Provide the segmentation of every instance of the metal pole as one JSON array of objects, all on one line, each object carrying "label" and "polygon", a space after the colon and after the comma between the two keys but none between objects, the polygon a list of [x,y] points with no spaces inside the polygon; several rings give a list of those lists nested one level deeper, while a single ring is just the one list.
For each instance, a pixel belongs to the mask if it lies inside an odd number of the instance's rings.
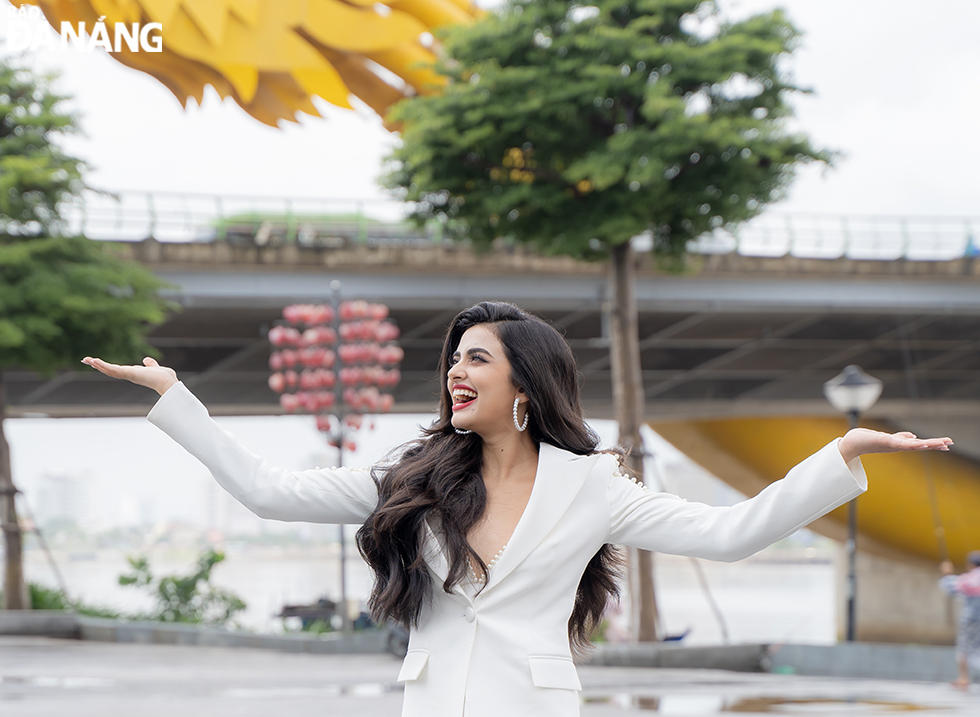
[{"label": "metal pole", "polygon": [[[343,628],[345,632],[351,629],[347,599],[346,547],[344,524],[339,524],[340,564],[341,596],[340,603]],[[339,311],[342,283],[338,280],[333,280],[330,285],[332,290],[332,304],[334,311],[334,328],[339,331],[340,316]],[[338,412],[338,467],[343,467],[343,444],[345,431],[343,419],[346,412],[341,408]],[[335,366],[338,377],[341,369],[339,346],[338,341],[337,361]],[[342,398],[337,401],[338,408],[342,402]],[[338,391],[342,392],[338,381]]]},{"label": "metal pole", "polygon": [[[853,498],[848,505],[848,538],[846,544],[846,549],[848,564],[846,592],[847,600],[846,627],[846,642],[855,642],[856,586],[857,588],[856,565],[857,513],[857,498]],[[857,411],[853,411],[848,414],[851,429],[857,428],[859,416]]]},{"label": "metal pole", "polygon": [[[345,539],[345,528],[344,524],[339,524],[340,565],[341,597],[340,601],[341,609],[341,614],[343,622],[342,630],[346,632],[351,628],[347,598],[346,544]],[[338,467],[343,467],[343,439],[341,438],[338,447]]]}]

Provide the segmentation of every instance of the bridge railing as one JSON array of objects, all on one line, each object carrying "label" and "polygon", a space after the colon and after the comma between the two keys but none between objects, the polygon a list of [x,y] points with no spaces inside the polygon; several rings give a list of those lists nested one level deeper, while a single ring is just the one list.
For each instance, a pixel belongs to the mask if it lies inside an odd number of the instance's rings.
[{"label": "bridge railing", "polygon": [[903,259],[929,261],[943,261],[977,254],[980,247],[980,217],[847,215],[790,214],[770,211],[745,223],[732,232],[717,229],[691,243],[691,250],[705,254],[738,252],[743,255],[760,256],[794,256],[804,258],[842,258],[880,260]]},{"label": "bridge railing", "polygon": [[81,198],[62,208],[68,231],[99,240],[136,241],[149,237],[165,242],[202,242],[227,241],[238,244],[271,245],[290,243],[336,247],[351,243],[410,243],[442,240],[438,228],[420,229],[404,220],[406,213],[402,204],[381,200],[286,198],[240,195],[217,195],[149,192],[99,193],[86,191]]},{"label": "bridge railing", "polygon": [[[336,248],[351,245],[424,245],[443,241],[439,225],[419,228],[406,221],[406,205],[394,201],[294,198],[154,192],[126,192],[115,194],[86,192],[79,200],[63,208],[69,231],[100,240],[138,241],[151,236],[162,242],[225,242],[259,246],[289,243]],[[980,254],[980,216],[903,216],[791,214],[769,211],[730,231],[719,228],[689,243],[689,251],[704,254],[734,253],[749,256],[864,259],[941,261]]]}]

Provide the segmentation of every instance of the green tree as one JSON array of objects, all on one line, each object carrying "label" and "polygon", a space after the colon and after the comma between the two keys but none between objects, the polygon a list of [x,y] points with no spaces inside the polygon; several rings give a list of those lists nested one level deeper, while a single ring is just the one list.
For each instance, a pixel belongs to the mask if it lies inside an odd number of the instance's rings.
[{"label": "green tree", "polygon": [[119,584],[147,588],[157,601],[156,608],[149,618],[153,620],[223,626],[227,625],[235,614],[246,608],[246,604],[234,594],[213,586],[210,582],[212,567],[225,559],[224,553],[210,549],[200,556],[193,572],[184,577],[170,576],[154,579],[146,557],[128,558],[132,573],[119,577]]},{"label": "green tree", "polygon": [[[833,158],[787,127],[792,112],[786,96],[800,90],[780,67],[796,46],[799,33],[780,10],[734,22],[725,18],[714,3],[697,0],[596,0],[586,3],[557,0],[513,0],[474,24],[444,32],[445,54],[436,68],[450,80],[442,93],[419,96],[397,104],[390,118],[402,127],[402,144],[392,154],[384,183],[403,199],[415,202],[416,221],[442,220],[450,233],[485,247],[496,241],[524,242],[544,252],[610,263],[611,355],[614,400],[623,448],[641,447],[639,427],[645,413],[636,317],[633,237],[648,233],[662,266],[682,268],[688,242],[715,228],[733,229],[782,197],[799,164]],[[642,589],[640,640],[656,638],[656,616],[650,556],[642,555],[637,576]],[[643,463],[635,456],[631,468],[641,473]]]},{"label": "green tree", "polygon": [[22,567],[22,535],[18,522],[15,501],[17,491],[11,473],[10,450],[2,429],[7,407],[3,371],[13,369],[37,371],[46,380],[65,369],[81,370],[80,358],[96,354],[116,363],[133,363],[145,355],[160,356],[143,338],[148,328],[165,321],[167,309],[178,310],[180,305],[157,298],[158,291],[167,285],[137,263],[121,259],[115,247],[78,236],[67,236],[58,209],[83,191],[83,162],[66,154],[56,143],[61,136],[77,131],[77,118],[61,109],[66,97],[50,91],[51,76],[37,77],[25,68],[0,62],[0,519],[5,539],[4,608],[25,609],[29,605]]}]

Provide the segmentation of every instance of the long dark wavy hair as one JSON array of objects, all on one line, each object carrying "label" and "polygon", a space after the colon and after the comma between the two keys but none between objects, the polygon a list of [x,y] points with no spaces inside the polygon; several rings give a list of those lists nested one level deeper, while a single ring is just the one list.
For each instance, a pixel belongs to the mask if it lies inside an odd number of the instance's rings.
[{"label": "long dark wavy hair", "polygon": [[[486,577],[487,567],[466,539],[468,531],[485,513],[487,496],[483,481],[481,440],[478,434],[458,435],[451,422],[452,398],[445,378],[464,331],[479,324],[487,324],[501,342],[511,366],[511,381],[528,395],[529,435],[536,445],[545,442],[581,456],[596,452],[600,439],[584,421],[574,354],[560,333],[546,322],[507,302],[481,302],[459,313],[452,321],[444,341],[437,377],[441,387],[439,417],[416,439],[397,449],[397,455],[371,471],[380,493],[377,508],[357,532],[356,541],[360,552],[376,576],[368,606],[378,622],[394,621],[406,627],[417,626],[433,589],[431,577],[423,558],[426,517],[434,516],[441,523],[449,568],[442,589],[448,592],[466,577],[471,557]],[[574,649],[585,649],[609,599],[618,597],[623,558],[607,543],[591,559],[578,585],[576,598],[568,626],[570,643]]]}]

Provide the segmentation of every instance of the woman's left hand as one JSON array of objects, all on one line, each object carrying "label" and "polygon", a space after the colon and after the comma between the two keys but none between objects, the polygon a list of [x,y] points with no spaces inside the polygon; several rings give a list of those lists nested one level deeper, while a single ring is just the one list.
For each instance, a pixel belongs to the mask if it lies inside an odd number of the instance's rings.
[{"label": "woman's left hand", "polygon": [[910,432],[900,432],[892,434],[861,428],[856,428],[849,431],[839,442],[839,450],[846,463],[859,456],[871,453],[886,453],[904,451],[939,450],[948,450],[953,443],[949,437],[926,439],[920,439]]}]

